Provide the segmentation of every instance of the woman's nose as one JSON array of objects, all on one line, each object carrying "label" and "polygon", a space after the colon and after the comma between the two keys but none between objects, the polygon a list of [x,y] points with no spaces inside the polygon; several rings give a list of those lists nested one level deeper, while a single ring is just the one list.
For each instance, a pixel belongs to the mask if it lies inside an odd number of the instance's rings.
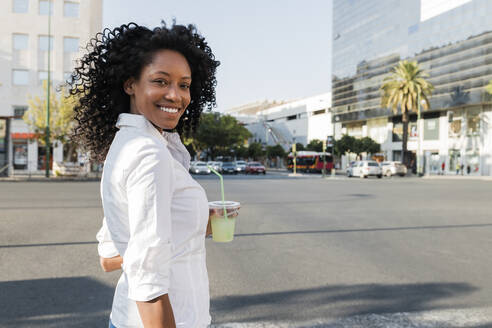
[{"label": "woman's nose", "polygon": [[167,88],[165,96],[166,99],[175,101],[179,100],[179,95],[177,89],[176,91],[176,86],[171,85]]}]

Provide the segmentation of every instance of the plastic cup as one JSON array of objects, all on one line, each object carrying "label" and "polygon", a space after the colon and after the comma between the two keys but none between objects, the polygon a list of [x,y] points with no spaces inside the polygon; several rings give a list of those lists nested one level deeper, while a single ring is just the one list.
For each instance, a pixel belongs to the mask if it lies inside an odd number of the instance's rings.
[{"label": "plastic cup", "polygon": [[209,208],[214,210],[211,216],[212,235],[213,241],[218,242],[229,242],[233,240],[235,227],[235,219],[238,213],[240,206],[240,202],[230,201],[214,201],[209,203]]}]

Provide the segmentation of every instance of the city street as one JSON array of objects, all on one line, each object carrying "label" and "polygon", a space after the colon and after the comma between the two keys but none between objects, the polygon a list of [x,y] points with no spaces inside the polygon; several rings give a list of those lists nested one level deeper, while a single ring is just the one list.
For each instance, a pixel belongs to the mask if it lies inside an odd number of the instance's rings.
[{"label": "city street", "polygon": [[[233,243],[222,244],[207,240],[207,252],[213,323],[220,327],[440,327],[492,327],[492,264],[489,253],[492,248],[491,181],[438,180],[411,178],[365,179],[340,177],[324,179],[313,176],[292,179],[281,173],[269,173],[264,177],[225,176],[226,199],[241,201],[242,206]],[[101,224],[102,212],[98,182],[0,182],[0,327],[106,327],[114,289],[120,272],[104,273],[99,266],[95,235]],[[209,200],[219,200],[219,180],[211,176],[198,176],[198,180],[207,192]]]}]

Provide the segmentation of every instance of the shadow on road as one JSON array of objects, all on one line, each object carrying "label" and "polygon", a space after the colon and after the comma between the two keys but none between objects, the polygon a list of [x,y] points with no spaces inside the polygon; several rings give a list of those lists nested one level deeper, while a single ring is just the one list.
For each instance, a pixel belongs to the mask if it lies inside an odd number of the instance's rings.
[{"label": "shadow on road", "polygon": [[0,327],[41,327],[45,328],[50,327],[107,327],[114,289],[86,276],[69,278],[40,279],[16,281],[0,282]]},{"label": "shadow on road", "polygon": [[[449,298],[458,298],[476,291],[478,289],[467,283],[423,283],[421,284],[409,284],[393,285],[371,284],[331,286],[323,286],[315,288],[250,295],[220,297],[211,300],[211,311],[214,319],[213,323],[226,323],[232,320],[236,322],[245,322],[287,320],[311,320],[317,318],[339,318],[365,314],[373,314],[422,311],[444,309],[436,302]],[[292,312],[293,308],[297,307],[298,311]]]},{"label": "shadow on road", "polygon": [[[300,231],[274,232],[250,233],[239,234],[235,234],[234,237],[243,237],[266,236],[279,235],[302,234],[312,234],[335,233],[341,233],[364,232],[393,231],[418,230],[433,230],[448,229],[471,228],[475,228],[492,227],[492,224],[467,224],[463,225],[446,225],[424,226],[397,227],[381,228],[373,228],[351,229],[324,230]],[[2,247],[0,244],[0,248]]]}]

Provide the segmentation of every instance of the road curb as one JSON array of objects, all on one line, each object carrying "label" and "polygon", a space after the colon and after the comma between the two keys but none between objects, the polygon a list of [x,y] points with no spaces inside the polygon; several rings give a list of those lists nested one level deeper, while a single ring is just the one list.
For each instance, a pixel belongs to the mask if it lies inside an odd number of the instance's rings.
[{"label": "road curb", "polygon": [[52,177],[48,178],[44,177],[7,177],[5,178],[0,178],[0,182],[95,182],[100,181],[100,177]]}]

